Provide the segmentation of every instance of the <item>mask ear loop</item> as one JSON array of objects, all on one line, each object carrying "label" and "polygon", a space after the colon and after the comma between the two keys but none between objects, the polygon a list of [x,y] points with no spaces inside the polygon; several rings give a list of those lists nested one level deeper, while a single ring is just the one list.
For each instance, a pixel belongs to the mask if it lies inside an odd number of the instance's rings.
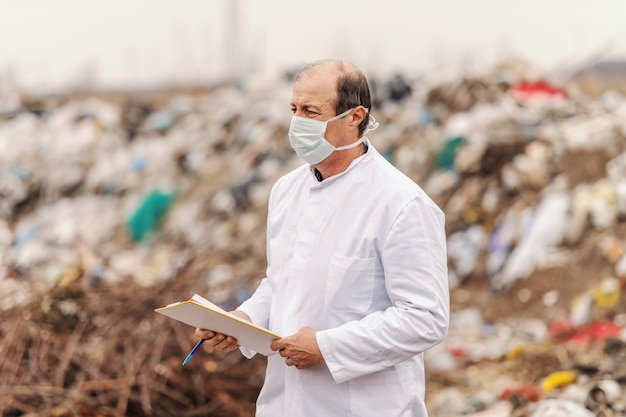
[{"label": "mask ear loop", "polygon": [[368,124],[365,131],[364,131],[363,135],[367,134],[367,133],[377,129],[379,126],[379,124],[374,117],[370,113],[369,116]]},{"label": "mask ear loop", "polygon": [[356,108],[357,107],[353,107],[340,114],[333,117],[327,120],[326,123],[328,123],[342,118],[349,114],[350,112]]}]

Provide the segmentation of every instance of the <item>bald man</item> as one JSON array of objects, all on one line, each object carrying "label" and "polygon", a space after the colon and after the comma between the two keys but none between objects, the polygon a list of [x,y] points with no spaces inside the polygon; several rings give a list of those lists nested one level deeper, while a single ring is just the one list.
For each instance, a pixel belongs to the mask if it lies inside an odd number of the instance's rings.
[{"label": "bald man", "polygon": [[[284,337],[270,346],[277,354],[269,356],[264,386],[258,397],[256,415],[260,417],[348,416],[363,417],[425,417],[428,413],[425,404],[424,352],[444,340],[449,325],[449,298],[444,214],[419,186],[382,157],[365,135],[378,126],[370,113],[372,100],[367,79],[356,67],[342,61],[326,60],[307,65],[295,79],[291,103],[293,115],[288,135],[291,146],[305,163],[277,181],[270,194],[267,227],[267,271],[255,293],[233,313]],[[239,348],[236,338],[198,328],[196,334],[219,350],[231,351]],[[254,353],[241,348],[244,355],[251,357]]]}]

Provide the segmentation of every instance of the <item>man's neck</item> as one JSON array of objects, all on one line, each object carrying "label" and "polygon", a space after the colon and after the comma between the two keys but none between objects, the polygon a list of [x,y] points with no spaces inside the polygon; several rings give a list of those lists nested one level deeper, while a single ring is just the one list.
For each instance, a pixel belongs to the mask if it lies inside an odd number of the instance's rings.
[{"label": "man's neck", "polygon": [[367,145],[363,142],[361,145],[349,150],[335,152],[322,162],[313,166],[321,175],[322,179],[326,179],[339,174],[345,171],[353,161],[362,155],[367,151]]}]

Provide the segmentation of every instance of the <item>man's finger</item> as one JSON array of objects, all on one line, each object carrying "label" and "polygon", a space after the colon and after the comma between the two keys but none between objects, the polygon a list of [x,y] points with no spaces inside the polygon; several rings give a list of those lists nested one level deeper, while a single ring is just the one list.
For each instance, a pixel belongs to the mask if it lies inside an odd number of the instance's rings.
[{"label": "man's finger", "polygon": [[200,338],[205,339],[209,339],[215,336],[216,335],[214,331],[202,329],[197,328],[195,331],[195,335]]},{"label": "man's finger", "polygon": [[279,351],[283,349],[284,349],[284,347],[280,339],[273,341],[270,346],[271,349],[275,351]]},{"label": "man's finger", "polygon": [[236,339],[230,336],[218,335],[218,342],[213,345],[215,349],[221,350],[225,350],[231,346],[229,345],[236,345],[237,343]]}]

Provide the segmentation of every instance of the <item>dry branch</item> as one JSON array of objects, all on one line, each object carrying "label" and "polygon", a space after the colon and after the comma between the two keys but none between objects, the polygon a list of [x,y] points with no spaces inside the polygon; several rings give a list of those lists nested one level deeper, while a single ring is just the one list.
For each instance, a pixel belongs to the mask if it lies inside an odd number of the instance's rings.
[{"label": "dry branch", "polygon": [[[260,362],[221,357],[218,353],[203,352],[194,362],[182,367],[182,360],[195,341],[192,329],[157,317],[153,309],[175,299],[181,299],[194,292],[194,282],[182,280],[171,284],[166,289],[177,288],[178,293],[172,293],[159,286],[150,289],[122,288],[57,288],[25,308],[30,311],[29,320],[25,320],[21,310],[0,312],[0,416],[111,417],[130,415],[141,417],[170,417],[184,415],[238,416],[251,415],[259,387],[235,375],[257,373]],[[213,356],[213,361],[221,361],[222,371],[208,372],[202,366],[208,355]],[[62,312],[55,307],[68,298],[80,306],[75,313]],[[233,371],[232,367],[248,367],[249,370]],[[220,385],[219,380],[224,384],[218,391],[209,388]]]}]

